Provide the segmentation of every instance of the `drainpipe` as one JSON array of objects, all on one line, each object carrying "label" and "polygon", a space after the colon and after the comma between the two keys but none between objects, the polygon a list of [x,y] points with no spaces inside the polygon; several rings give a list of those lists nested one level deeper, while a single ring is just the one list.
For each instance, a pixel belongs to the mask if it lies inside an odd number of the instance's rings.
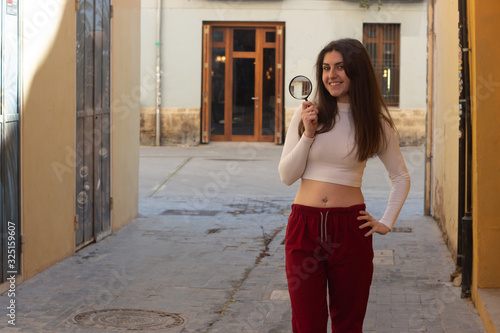
[{"label": "drainpipe", "polygon": [[462,4],[459,2],[459,51],[461,55],[462,62],[460,75],[461,85],[461,89],[459,99],[459,161],[458,196],[458,227],[457,250],[457,267],[461,270],[463,266],[464,253],[463,250],[463,238],[461,233],[463,225],[462,218],[465,214],[466,208],[465,210],[466,172],[465,162],[466,150],[466,131],[465,98],[466,94],[463,80],[464,78],[464,52],[462,51],[463,47],[463,30],[464,28],[462,20]]},{"label": "drainpipe", "polygon": [[161,43],[161,18],[162,4],[162,0],[157,0],[157,18],[156,44],[156,146],[161,146]]},{"label": "drainpipe", "polygon": [[472,139],[470,81],[469,60],[469,54],[470,50],[468,42],[467,9],[467,0],[459,0],[459,38],[462,57],[462,64],[461,73],[462,87],[459,99],[460,111],[459,131],[460,129],[459,148],[459,209],[457,259],[457,265],[462,267],[462,289],[461,294],[462,298],[469,298],[471,294],[473,244],[472,239],[473,235],[472,202]]},{"label": "drainpipe", "polygon": [[432,170],[431,166],[432,158],[432,134],[433,102],[433,84],[434,70],[433,66],[434,52],[434,42],[435,38],[434,33],[434,0],[429,0],[428,5],[428,42],[427,51],[428,55],[427,64],[427,101],[426,124],[425,162],[425,170],[424,211],[424,215],[429,216],[431,215],[431,198]]}]

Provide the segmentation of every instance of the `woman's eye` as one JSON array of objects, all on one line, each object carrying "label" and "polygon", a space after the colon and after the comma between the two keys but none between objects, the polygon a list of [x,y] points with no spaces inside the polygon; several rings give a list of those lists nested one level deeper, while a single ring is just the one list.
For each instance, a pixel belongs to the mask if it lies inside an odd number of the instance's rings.
[{"label": "woman's eye", "polygon": [[327,71],[331,68],[325,66],[323,67],[323,71]]}]

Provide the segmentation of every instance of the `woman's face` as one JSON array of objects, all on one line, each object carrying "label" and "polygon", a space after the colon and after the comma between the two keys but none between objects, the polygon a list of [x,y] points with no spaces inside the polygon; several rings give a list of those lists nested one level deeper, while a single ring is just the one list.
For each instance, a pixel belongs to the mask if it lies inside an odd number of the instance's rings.
[{"label": "woman's face", "polygon": [[332,51],[325,54],[323,61],[322,70],[322,79],[325,87],[332,96],[336,97],[338,102],[345,103],[349,103],[350,101],[348,93],[350,85],[350,80],[347,76],[344,70],[343,58],[341,53],[337,51]]}]

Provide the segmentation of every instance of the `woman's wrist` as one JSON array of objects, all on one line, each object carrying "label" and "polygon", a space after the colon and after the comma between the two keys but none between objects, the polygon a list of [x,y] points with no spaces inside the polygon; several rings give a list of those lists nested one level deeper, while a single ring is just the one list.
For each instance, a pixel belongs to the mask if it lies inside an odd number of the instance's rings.
[{"label": "woman's wrist", "polygon": [[313,134],[306,132],[304,132],[304,135],[309,138],[312,139],[315,137],[314,132]]}]

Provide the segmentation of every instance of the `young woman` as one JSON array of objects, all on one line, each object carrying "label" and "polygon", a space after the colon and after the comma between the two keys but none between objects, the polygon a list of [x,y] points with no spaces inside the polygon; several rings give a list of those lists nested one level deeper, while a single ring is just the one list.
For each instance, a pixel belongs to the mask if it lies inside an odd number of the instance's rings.
[{"label": "young woman", "polygon": [[[326,333],[328,317],[327,290],[329,298],[332,333],[361,333],[368,300],[373,271],[372,233],[386,234],[391,230],[409,192],[410,180],[394,131],[394,125],[383,100],[368,53],[359,41],[352,39],[341,39],[329,43],[318,55],[316,66],[317,88],[315,102],[306,101],[297,109],[290,123],[279,166],[280,175],[283,182],[290,185],[301,179],[288,224],[285,243],[286,253],[286,271],[292,307],[293,333]],[[378,156],[385,165],[393,185],[386,210],[379,222],[365,210],[364,198],[361,189],[362,178],[367,158]]]}]

